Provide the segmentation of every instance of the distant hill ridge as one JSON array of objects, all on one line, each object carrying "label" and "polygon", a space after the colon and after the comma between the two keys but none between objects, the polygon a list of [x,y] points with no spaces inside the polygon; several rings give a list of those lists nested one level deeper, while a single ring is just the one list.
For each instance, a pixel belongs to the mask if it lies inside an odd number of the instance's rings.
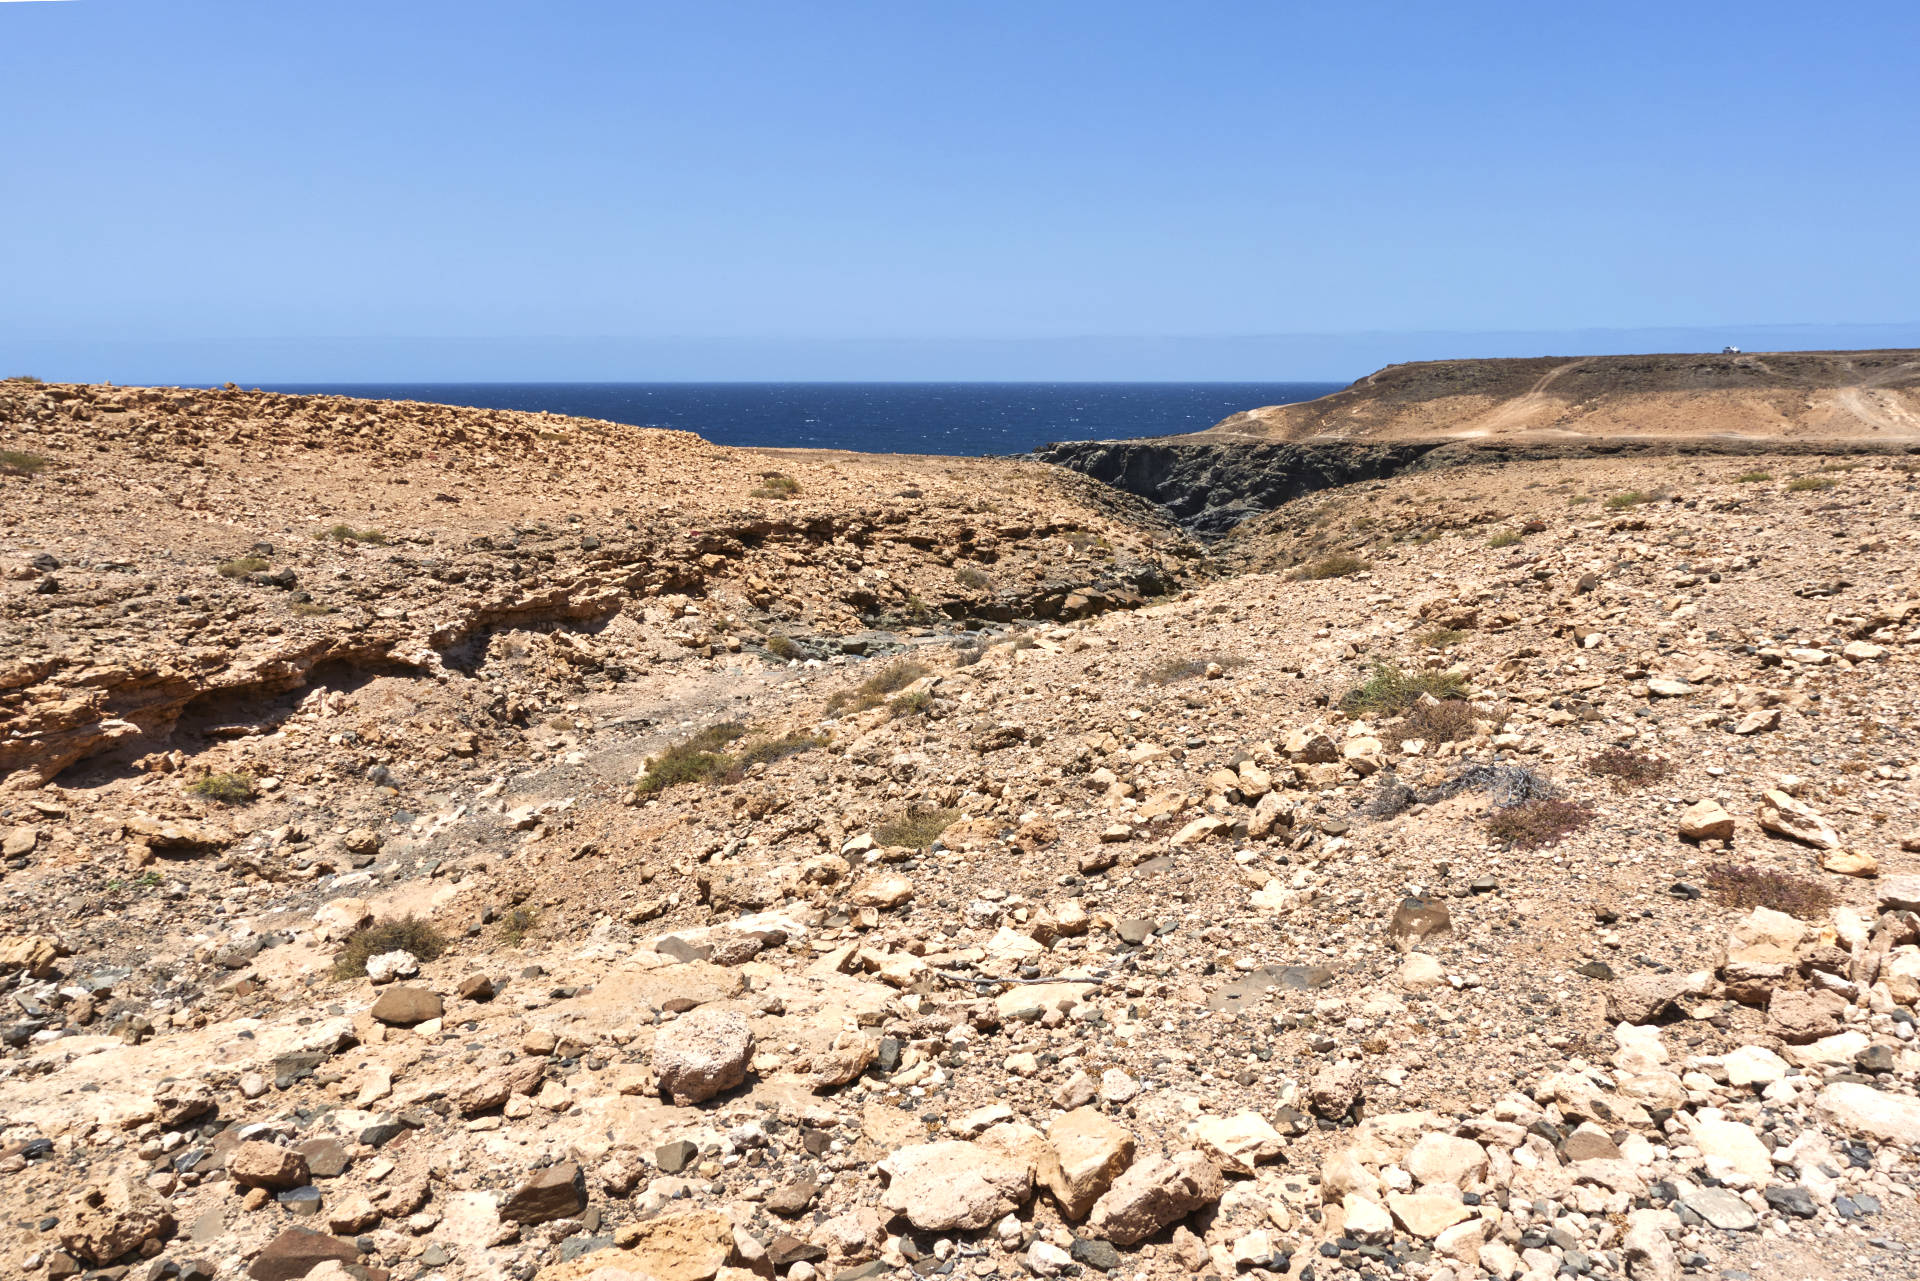
[{"label": "distant hill ridge", "polygon": [[1727,436],[1792,440],[1920,437],[1920,350],[1641,355],[1438,361],[1390,365],[1332,395],[1310,402],[1250,409],[1182,440],[1246,438],[1294,442],[1386,442],[1424,439]]}]

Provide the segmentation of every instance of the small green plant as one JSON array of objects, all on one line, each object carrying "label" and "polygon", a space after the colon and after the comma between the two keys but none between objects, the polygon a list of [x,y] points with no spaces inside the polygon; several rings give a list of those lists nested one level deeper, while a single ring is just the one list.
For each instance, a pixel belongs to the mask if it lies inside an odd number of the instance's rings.
[{"label": "small green plant", "polygon": [[1524,537],[1519,531],[1511,530],[1502,530],[1494,535],[1489,541],[1489,546],[1496,549],[1500,549],[1513,546],[1522,542]]},{"label": "small green plant", "polygon": [[1379,663],[1365,682],[1349,690],[1339,704],[1346,712],[1401,713],[1409,709],[1425,694],[1439,700],[1463,699],[1469,691],[1466,677],[1458,672],[1430,669],[1407,671],[1386,663]]},{"label": "small green plant", "polygon": [[1655,500],[1656,495],[1642,491],[1631,490],[1609,496],[1605,501],[1605,506],[1610,510],[1627,510]]},{"label": "small green plant", "polygon": [[1306,564],[1294,571],[1293,578],[1299,581],[1317,581],[1351,576],[1371,569],[1370,562],[1349,554],[1335,553]]},{"label": "small green plant", "polygon": [[1417,701],[1405,716],[1399,733],[1403,738],[1424,740],[1429,743],[1452,742],[1472,737],[1478,730],[1478,717],[1472,705],[1463,699],[1450,698],[1431,701]]},{"label": "small green plant", "polygon": [[1416,637],[1416,643],[1428,648],[1442,649],[1451,647],[1466,639],[1467,633],[1460,629],[1441,627],[1430,630]]},{"label": "small green plant", "polygon": [[524,906],[514,906],[502,916],[499,938],[508,946],[519,947],[531,932],[537,922],[537,914],[535,910]]},{"label": "small green plant", "polygon": [[5,381],[16,382],[31,385],[43,385],[43,380],[38,377],[30,375],[16,375],[8,377]]},{"label": "small green plant", "polygon": [[1594,495],[1586,494],[1577,494],[1569,497],[1568,504],[1571,506],[1576,506],[1589,504],[1595,501]]},{"label": "small green plant", "polygon": [[338,543],[355,543],[379,545],[387,545],[390,541],[390,537],[378,529],[355,530],[349,525],[343,523],[331,526],[319,535],[321,539]]},{"label": "small green plant", "polygon": [[748,492],[752,497],[770,499],[790,499],[800,492],[801,486],[793,477],[779,472],[767,472],[762,474],[758,485]]},{"label": "small green plant", "polygon": [[0,475],[33,476],[55,465],[53,460],[29,452],[6,449],[0,449]]},{"label": "small green plant", "polygon": [[1616,790],[1625,791],[1650,785],[1670,777],[1677,769],[1671,761],[1660,757],[1638,753],[1622,748],[1611,748],[1597,754],[1586,762],[1586,769],[1592,776],[1607,778]]},{"label": "small green plant", "polygon": [[725,748],[747,732],[743,726],[730,722],[705,728],[679,743],[671,745],[649,760],[634,788],[639,795],[650,795],[682,783],[707,782],[722,778],[734,768],[734,759],[724,753]]},{"label": "small green plant", "polygon": [[883,704],[887,699],[928,674],[928,669],[920,663],[910,660],[901,660],[891,664],[850,691],[839,691],[829,699],[826,709],[829,714],[836,714],[849,709],[856,712],[870,710]]},{"label": "small green plant", "polygon": [[1585,826],[1594,816],[1593,811],[1577,802],[1560,799],[1543,798],[1530,800],[1495,810],[1487,821],[1487,832],[1495,839],[1519,849],[1537,849],[1556,842]]},{"label": "small green plant", "polygon": [[256,798],[256,790],[251,779],[245,775],[237,773],[217,773],[208,775],[190,784],[186,789],[191,795],[224,804],[235,805],[244,804]]},{"label": "small green plant", "polygon": [[1708,867],[1706,877],[1708,888],[1728,907],[1742,911],[1761,906],[1784,912],[1803,920],[1818,920],[1839,900],[1824,883],[1750,864],[1722,862]]},{"label": "small green plant", "polygon": [[873,831],[875,843],[885,847],[928,848],[959,816],[959,810],[946,808],[924,809],[916,806],[909,808],[892,819],[876,826]]},{"label": "small green plant", "polygon": [[1842,473],[1857,470],[1865,466],[1865,463],[1857,461],[1849,461],[1823,464],[1815,470],[1824,473]]},{"label": "small green plant", "polygon": [[264,571],[270,567],[270,562],[266,559],[258,556],[248,555],[231,560],[220,565],[217,570],[221,576],[231,579],[241,579],[252,573]]},{"label": "small green plant", "polygon": [[327,615],[339,612],[336,607],[315,602],[296,602],[289,606],[290,612],[299,616],[311,617]]},{"label": "small green plant", "polygon": [[898,697],[889,705],[892,719],[904,719],[923,714],[934,700],[930,690],[918,690]]},{"label": "small green plant", "polygon": [[770,654],[784,660],[791,660],[799,656],[801,652],[799,645],[789,637],[782,633],[769,633],[765,640],[765,647]]},{"label": "small green plant", "polygon": [[1795,478],[1787,484],[1786,489],[1791,492],[1825,491],[1833,489],[1837,483],[1832,477],[1816,475],[1804,475]]},{"label": "small green plant", "polygon": [[334,963],[334,973],[341,978],[365,977],[366,963],[372,957],[395,951],[405,951],[423,961],[435,960],[447,950],[447,937],[429,922],[410,915],[403,918],[378,921],[355,932],[348,937]]},{"label": "small green plant", "polygon": [[1759,483],[1772,480],[1773,476],[1771,472],[1764,470],[1751,470],[1742,473],[1735,478],[1737,483]]},{"label": "small green plant", "polygon": [[973,565],[962,565],[955,570],[955,579],[962,586],[977,590],[989,589],[992,585],[992,579],[985,571]]}]

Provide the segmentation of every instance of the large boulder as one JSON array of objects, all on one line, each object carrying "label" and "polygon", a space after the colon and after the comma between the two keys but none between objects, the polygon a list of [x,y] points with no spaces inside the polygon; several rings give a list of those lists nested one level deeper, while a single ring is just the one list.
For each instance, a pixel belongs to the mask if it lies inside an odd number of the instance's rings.
[{"label": "large boulder", "polygon": [[878,1165],[889,1181],[882,1200],[887,1209],[906,1216],[914,1226],[924,1231],[979,1230],[1023,1205],[1030,1195],[1033,1167],[1025,1160],[981,1144],[952,1140],[899,1148]]},{"label": "large boulder", "polygon": [[1842,1129],[1901,1146],[1920,1144],[1920,1098],[1889,1093],[1864,1084],[1845,1082],[1827,1086],[1817,1097],[1815,1107],[1818,1114]]},{"label": "large boulder", "polygon": [[1086,1226],[1087,1234],[1121,1245],[1136,1244],[1199,1209],[1217,1201],[1224,1192],[1224,1181],[1220,1169],[1198,1152],[1186,1151],[1167,1159],[1158,1157],[1137,1163],[1122,1174],[1093,1207]]},{"label": "large boulder", "polygon": [[657,1036],[653,1051],[653,1064],[660,1091],[680,1107],[696,1104],[743,1083],[752,1057],[754,1037],[744,1018],[734,1012],[699,1008],[664,1026]]},{"label": "large boulder", "polygon": [[1779,989],[1774,991],[1767,1009],[1767,1028],[1790,1045],[1805,1045],[1843,1031],[1847,1001],[1835,992]]},{"label": "large boulder", "polygon": [[1133,1161],[1136,1143],[1131,1133],[1092,1107],[1079,1107],[1057,1118],[1048,1135],[1050,1147],[1041,1160],[1038,1176],[1057,1201],[1068,1220],[1079,1221],[1087,1215],[1098,1198],[1107,1191],[1116,1177]]},{"label": "large boulder", "polygon": [[358,1247],[352,1242],[330,1235],[299,1228],[288,1228],[275,1237],[254,1259],[246,1274],[253,1281],[298,1281],[326,1263],[355,1264],[360,1257]]},{"label": "large boulder", "polygon": [[172,1235],[176,1225],[170,1205],[143,1184],[129,1178],[115,1178],[87,1188],[69,1206],[59,1225],[61,1247],[80,1261],[103,1267],[140,1248],[149,1239],[160,1243]]},{"label": "large boulder", "polygon": [[1842,844],[1838,833],[1830,822],[1802,802],[1777,789],[1769,789],[1763,795],[1763,803],[1758,816],[1759,825],[1764,829],[1822,850],[1836,849]]}]

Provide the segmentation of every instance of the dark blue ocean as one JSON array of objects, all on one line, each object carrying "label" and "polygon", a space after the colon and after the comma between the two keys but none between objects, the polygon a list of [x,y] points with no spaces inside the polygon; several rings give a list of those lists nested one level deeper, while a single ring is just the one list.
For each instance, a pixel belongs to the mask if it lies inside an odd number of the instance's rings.
[{"label": "dark blue ocean", "polygon": [[964,455],[1016,455],[1059,440],[1137,437],[1197,431],[1246,408],[1313,399],[1341,388],[1331,383],[968,383],[526,383],[308,384],[270,386],[268,390],[538,411],[691,431],[715,443],[732,446],[834,448],[865,452]]}]

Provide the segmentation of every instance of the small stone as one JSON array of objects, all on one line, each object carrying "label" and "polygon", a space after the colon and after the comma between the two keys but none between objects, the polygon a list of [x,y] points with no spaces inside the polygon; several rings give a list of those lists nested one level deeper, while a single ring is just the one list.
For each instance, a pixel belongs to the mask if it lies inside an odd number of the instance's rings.
[{"label": "small stone", "polygon": [[562,1162],[537,1171],[520,1185],[499,1207],[500,1219],[527,1225],[576,1216],[585,1209],[587,1200],[584,1176],[579,1166],[572,1162]]},{"label": "small stone", "polygon": [[1758,1215],[1738,1194],[1724,1187],[1701,1187],[1689,1194],[1681,1203],[1714,1227],[1726,1231],[1741,1231],[1752,1230],[1758,1226]]},{"label": "small stone", "polygon": [[360,1252],[355,1243],[330,1235],[300,1228],[288,1228],[270,1242],[254,1259],[246,1273],[253,1281],[299,1281],[324,1263],[352,1264],[358,1261]]},{"label": "small stone", "polygon": [[1032,1171],[1028,1163],[981,1144],[954,1140],[897,1148],[878,1167],[890,1179],[882,1200],[887,1209],[906,1216],[914,1226],[926,1231],[981,1230],[1025,1203],[1030,1193]]},{"label": "small stone", "polygon": [[1716,800],[1704,799],[1688,807],[1680,816],[1678,826],[1679,835],[1684,839],[1692,841],[1711,840],[1731,840],[1735,833],[1735,819]]},{"label": "small stone", "polygon": [[228,1156],[227,1169],[234,1181],[243,1187],[285,1190],[306,1183],[309,1177],[307,1162],[299,1152],[266,1141],[251,1140],[239,1144]]},{"label": "small stone", "polygon": [[699,1151],[698,1146],[689,1140],[681,1139],[659,1146],[655,1153],[655,1162],[659,1169],[668,1174],[677,1174],[698,1159]]},{"label": "small stone", "polygon": [[385,1024],[396,1026],[410,1026],[440,1018],[444,1015],[444,1006],[441,998],[429,989],[407,985],[388,987],[375,1002],[370,1012],[373,1018]]}]

